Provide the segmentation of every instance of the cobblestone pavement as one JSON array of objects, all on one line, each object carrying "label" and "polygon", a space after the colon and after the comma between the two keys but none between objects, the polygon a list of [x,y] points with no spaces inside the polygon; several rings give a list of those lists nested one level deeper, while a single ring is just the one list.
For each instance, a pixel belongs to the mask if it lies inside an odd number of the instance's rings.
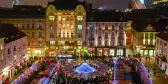
[{"label": "cobblestone pavement", "polygon": [[[165,79],[165,71],[162,71],[155,63],[154,58],[149,59],[151,60],[148,59],[147,61],[145,57],[142,57],[142,61],[146,67],[147,69],[148,70],[149,70],[150,77],[153,79],[154,83],[155,84],[168,84],[168,79]],[[154,77],[153,70],[155,67],[156,69],[156,74]]]}]

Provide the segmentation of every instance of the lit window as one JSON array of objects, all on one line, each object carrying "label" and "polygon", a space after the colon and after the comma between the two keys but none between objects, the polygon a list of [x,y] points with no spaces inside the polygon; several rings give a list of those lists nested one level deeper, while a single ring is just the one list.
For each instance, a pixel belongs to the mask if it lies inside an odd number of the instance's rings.
[{"label": "lit window", "polygon": [[67,24],[67,27],[69,27],[69,24]]},{"label": "lit window", "polygon": [[71,25],[71,29],[75,28],[73,27],[75,26]]},{"label": "lit window", "polygon": [[65,24],[63,24],[63,28],[65,28]]},{"label": "lit window", "polygon": [[58,17],[60,22],[61,19],[61,16]]},{"label": "lit window", "polygon": [[3,48],[2,44],[0,47],[0,50],[4,49]]},{"label": "lit window", "polygon": [[77,20],[80,21],[84,20],[83,19],[82,16],[77,16]]},{"label": "lit window", "polygon": [[49,16],[49,20],[54,20],[56,18],[53,16]]},{"label": "lit window", "polygon": [[54,45],[55,43],[55,41],[50,41],[50,45]]},{"label": "lit window", "polygon": [[63,21],[65,21],[65,18],[63,18]]},{"label": "lit window", "polygon": [[54,28],[54,26],[52,25],[50,25],[50,29],[53,30]]},{"label": "lit window", "polygon": [[81,30],[82,30],[82,25],[78,25],[78,29]]}]

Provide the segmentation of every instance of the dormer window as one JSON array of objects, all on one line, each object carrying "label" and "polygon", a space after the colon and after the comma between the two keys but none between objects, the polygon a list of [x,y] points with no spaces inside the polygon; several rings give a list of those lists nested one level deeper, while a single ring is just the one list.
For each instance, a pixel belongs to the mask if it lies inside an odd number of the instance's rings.
[{"label": "dormer window", "polygon": [[49,16],[49,20],[55,20],[55,17],[53,16]]},{"label": "dormer window", "polygon": [[146,28],[147,31],[152,31],[153,29],[154,28],[150,25],[149,24]]},{"label": "dormer window", "polygon": [[83,19],[83,17],[81,16],[77,16],[77,20],[80,21],[84,20]]}]

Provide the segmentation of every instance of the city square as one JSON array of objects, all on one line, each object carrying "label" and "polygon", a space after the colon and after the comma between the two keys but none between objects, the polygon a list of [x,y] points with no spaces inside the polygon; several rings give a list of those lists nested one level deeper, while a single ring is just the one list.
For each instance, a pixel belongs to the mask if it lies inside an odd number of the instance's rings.
[{"label": "city square", "polygon": [[168,84],[168,11],[168,1],[164,0],[129,0],[125,1],[117,0],[109,0],[105,1],[93,0],[49,0],[29,1],[27,2],[23,0],[11,0],[10,3],[6,1],[0,1],[0,2],[5,4],[0,4],[0,84]]}]

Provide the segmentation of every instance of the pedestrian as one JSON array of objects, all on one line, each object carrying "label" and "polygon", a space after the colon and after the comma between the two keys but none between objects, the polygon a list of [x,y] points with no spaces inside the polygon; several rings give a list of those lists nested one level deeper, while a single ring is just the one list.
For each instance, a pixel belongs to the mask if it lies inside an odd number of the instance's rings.
[{"label": "pedestrian", "polygon": [[154,77],[156,74],[156,68],[154,68],[153,71]]},{"label": "pedestrian", "polygon": [[148,74],[150,74],[150,70],[148,70]]},{"label": "pedestrian", "polygon": [[153,72],[154,76],[156,75],[156,71]]}]

